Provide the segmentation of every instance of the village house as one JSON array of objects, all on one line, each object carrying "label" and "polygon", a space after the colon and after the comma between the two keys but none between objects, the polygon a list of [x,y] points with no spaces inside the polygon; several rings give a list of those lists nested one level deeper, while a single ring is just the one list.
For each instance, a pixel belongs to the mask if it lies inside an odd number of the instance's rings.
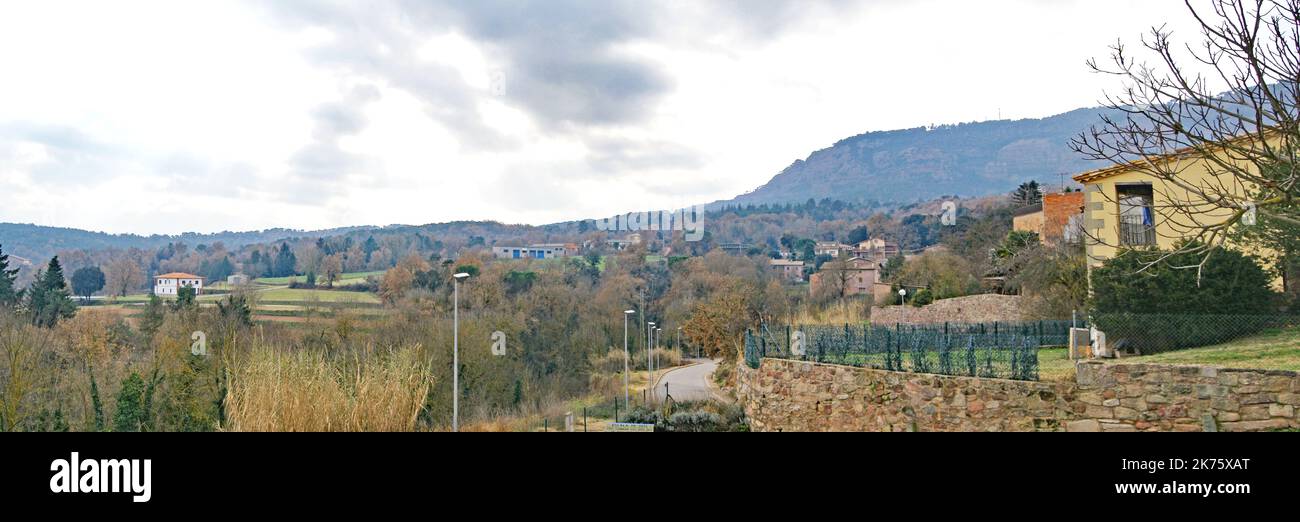
[{"label": "village house", "polygon": [[881,284],[879,263],[859,257],[844,260],[842,265],[837,261],[824,263],[820,271],[810,276],[810,293],[814,295],[830,290],[838,291],[843,283],[843,296],[864,295],[874,295],[875,285]]},{"label": "village house", "polygon": [[771,259],[769,262],[769,269],[776,273],[781,277],[788,281],[803,281],[805,266],[803,261],[794,261],[783,259]]},{"label": "village house", "polygon": [[853,248],[853,256],[859,257],[881,263],[890,258],[901,254],[901,249],[897,242],[889,241],[882,238],[875,238],[860,242]]},{"label": "village house", "polygon": [[725,253],[732,255],[744,255],[749,251],[749,246],[743,243],[734,242],[730,243],[722,243],[716,247]]},{"label": "village house", "polygon": [[1038,204],[1017,209],[1013,214],[1013,230],[1037,233],[1041,243],[1052,246],[1082,242],[1083,230],[1084,192],[1062,192],[1043,195],[1042,201]]},{"label": "village house", "polygon": [[578,251],[577,245],[573,243],[549,243],[547,244],[537,244],[526,246],[494,246],[492,250],[495,257],[499,259],[545,259],[569,257],[577,255]]},{"label": "village house", "polygon": [[205,278],[191,274],[177,272],[160,275],[155,278],[154,294],[160,296],[176,296],[181,288],[188,287],[194,288],[196,295],[201,295]]},{"label": "village house", "polygon": [[630,247],[641,243],[642,239],[640,233],[632,233],[621,239],[606,239],[606,245],[612,249],[618,251],[625,250]]},{"label": "village house", "polygon": [[826,255],[832,258],[839,258],[841,254],[847,254],[852,252],[852,248],[846,245],[837,242],[817,241],[814,247],[814,255],[819,256]]},{"label": "village house", "polygon": [[[1193,192],[1174,186],[1169,181],[1155,177],[1135,165],[1118,165],[1076,175],[1072,179],[1084,185],[1084,242],[1090,270],[1118,254],[1121,249],[1153,247],[1172,249],[1185,238],[1193,236],[1203,226],[1222,222],[1234,214],[1234,210],[1222,208],[1203,200],[1196,200]],[[1220,184],[1211,174],[1210,161],[1187,150],[1179,150],[1157,160],[1175,163],[1163,165],[1179,173],[1179,181],[1190,186]],[[1276,262],[1276,253],[1265,249],[1242,247],[1244,251],[1257,255],[1267,262]],[[1194,209],[1194,216],[1169,210],[1177,207]],[[1279,277],[1272,285],[1278,290],[1283,290],[1285,277]]]}]

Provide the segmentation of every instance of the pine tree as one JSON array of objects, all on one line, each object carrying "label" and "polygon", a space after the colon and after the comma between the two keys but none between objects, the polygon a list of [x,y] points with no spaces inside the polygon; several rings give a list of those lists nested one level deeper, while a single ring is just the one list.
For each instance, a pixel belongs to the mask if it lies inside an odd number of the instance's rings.
[{"label": "pine tree", "polygon": [[55,256],[44,271],[39,273],[37,279],[27,292],[26,308],[34,325],[42,327],[54,327],[59,320],[73,317],[76,312],[76,306],[72,299],[57,256]]},{"label": "pine tree", "polygon": [[1031,180],[1020,185],[1012,194],[1012,199],[1015,204],[1019,206],[1029,206],[1041,203],[1043,195],[1039,185],[1036,181]]},{"label": "pine tree", "polygon": [[165,309],[161,298],[151,292],[149,301],[145,308],[140,325],[140,330],[151,336],[155,334],[161,326],[165,318]]},{"label": "pine tree", "polygon": [[16,283],[18,268],[9,269],[9,256],[3,253],[3,249],[0,247],[0,308],[16,308],[21,301],[22,296],[22,292],[16,288]]},{"label": "pine tree", "polygon": [[187,285],[178,289],[177,294],[177,300],[175,301],[173,306],[175,310],[180,310],[193,307],[196,305],[196,297],[197,293],[194,287]]},{"label": "pine tree", "polygon": [[285,243],[281,247],[276,257],[273,265],[272,272],[274,277],[285,277],[295,275],[297,261],[289,246]]},{"label": "pine tree", "polygon": [[138,373],[132,372],[122,383],[116,399],[116,409],[114,414],[113,431],[120,432],[141,432],[147,415],[144,405],[146,385]]}]

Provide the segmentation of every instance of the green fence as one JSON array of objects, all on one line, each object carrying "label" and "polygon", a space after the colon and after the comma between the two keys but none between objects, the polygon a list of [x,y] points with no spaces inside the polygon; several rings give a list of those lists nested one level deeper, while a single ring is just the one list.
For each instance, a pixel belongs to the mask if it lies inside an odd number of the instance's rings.
[{"label": "green fence", "polygon": [[1179,314],[1098,314],[1093,319],[1093,324],[1106,334],[1106,342],[1109,348],[1120,352],[1142,354],[1153,354],[1177,350],[1221,344],[1262,332],[1269,329],[1287,328],[1300,326],[1300,316],[1288,315],[1201,315]]},{"label": "green fence", "polygon": [[[774,331],[766,327],[745,333],[745,360],[750,367],[756,368],[763,357],[783,358],[897,371],[1038,381],[1038,349],[1043,346],[1067,345],[1071,321],[1042,321],[1036,322],[965,324],[811,326],[786,327]],[[803,337],[803,350],[800,354],[795,345],[799,336]]]}]

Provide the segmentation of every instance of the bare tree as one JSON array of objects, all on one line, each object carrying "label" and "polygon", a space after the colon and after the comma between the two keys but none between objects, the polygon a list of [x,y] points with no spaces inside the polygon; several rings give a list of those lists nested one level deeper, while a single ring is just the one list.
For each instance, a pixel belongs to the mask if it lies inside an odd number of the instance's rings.
[{"label": "bare tree", "polygon": [[105,266],[104,271],[107,282],[106,287],[113,296],[126,296],[128,292],[145,284],[145,277],[143,271],[133,258],[127,255],[123,255],[113,259]]},{"label": "bare tree", "polygon": [[[1074,139],[1071,148],[1091,159],[1103,160],[1154,177],[1151,209],[1158,219],[1172,226],[1169,236],[1190,240],[1174,252],[1152,257],[1147,268],[1180,253],[1198,252],[1199,264],[1179,268],[1202,268],[1214,251],[1257,218],[1291,226],[1300,226],[1300,173],[1297,169],[1297,90],[1300,78],[1300,0],[1210,0],[1207,7],[1194,7],[1190,0],[1185,3],[1199,24],[1200,43],[1179,44],[1164,26],[1154,28],[1140,41],[1147,54],[1155,55],[1151,63],[1132,58],[1122,42],[1113,45],[1109,63],[1087,62],[1094,71],[1123,78],[1123,91],[1107,95],[1104,104],[1113,114]],[[1188,175],[1191,168],[1208,170],[1208,176]],[[1105,193],[1114,203],[1120,198]]]}]

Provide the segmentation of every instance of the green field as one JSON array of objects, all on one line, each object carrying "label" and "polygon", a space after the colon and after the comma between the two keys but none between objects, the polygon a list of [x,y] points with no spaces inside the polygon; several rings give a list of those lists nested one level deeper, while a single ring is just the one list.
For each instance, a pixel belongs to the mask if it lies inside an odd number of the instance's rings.
[{"label": "green field", "polygon": [[257,292],[257,299],[263,301],[286,302],[298,302],[309,303],[313,302],[334,303],[350,303],[377,304],[381,302],[375,294],[359,292],[300,289],[292,289],[285,287],[276,287]]},{"label": "green field", "polygon": [[[341,274],[340,278],[334,283],[337,285],[345,285],[357,283],[363,283],[369,276],[382,277],[385,271],[373,271],[371,272],[357,272]],[[306,276],[289,276],[287,277],[265,278],[259,278],[252,281],[256,284],[274,286],[288,285],[294,282],[306,283]],[[324,279],[318,276],[317,279],[318,284],[324,284]]]},{"label": "green field", "polygon": [[[256,306],[254,311],[255,319],[262,320],[327,316],[342,310],[361,315],[370,316],[381,315],[385,312],[378,296],[372,293],[322,289],[295,289],[287,287],[290,281],[306,281],[304,276],[291,277],[259,279],[249,288],[255,295]],[[106,309],[123,309],[117,311],[134,315],[151,299],[147,293],[116,298],[112,304],[106,303],[96,307]],[[365,282],[368,276],[382,276],[383,272],[357,272],[343,275],[336,285],[345,285]],[[200,295],[197,299],[200,303],[209,306],[227,297],[228,293]],[[212,290],[230,290],[224,282],[209,286]]]}]

